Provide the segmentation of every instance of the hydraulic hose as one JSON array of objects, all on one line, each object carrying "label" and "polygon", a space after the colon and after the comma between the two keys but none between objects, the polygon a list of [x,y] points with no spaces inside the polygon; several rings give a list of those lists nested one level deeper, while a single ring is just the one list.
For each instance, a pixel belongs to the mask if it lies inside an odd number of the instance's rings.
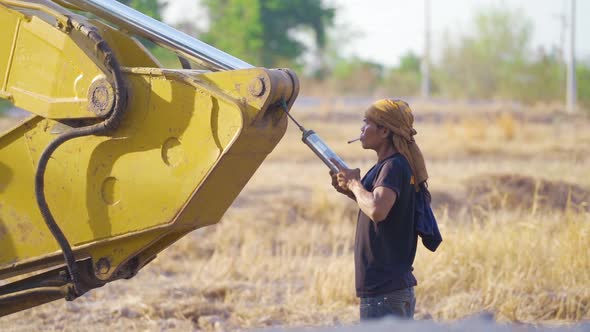
[{"label": "hydraulic hose", "polygon": [[66,263],[69,275],[72,281],[75,293],[73,297],[66,299],[70,300],[83,294],[84,292],[81,287],[79,273],[71,246],[66,237],[56,222],[51,212],[45,197],[45,173],[48,162],[54,151],[61,145],[67,141],[79,137],[93,135],[106,135],[109,130],[118,127],[122,117],[126,108],[127,96],[127,91],[123,79],[121,68],[110,47],[98,33],[95,28],[89,28],[74,21],[70,21],[71,26],[79,31],[93,42],[98,59],[102,61],[111,75],[113,80],[113,87],[115,96],[112,110],[104,121],[89,126],[74,128],[57,137],[46,147],[40,157],[36,171],[35,178],[35,194],[38,206],[47,226],[62,250]]}]

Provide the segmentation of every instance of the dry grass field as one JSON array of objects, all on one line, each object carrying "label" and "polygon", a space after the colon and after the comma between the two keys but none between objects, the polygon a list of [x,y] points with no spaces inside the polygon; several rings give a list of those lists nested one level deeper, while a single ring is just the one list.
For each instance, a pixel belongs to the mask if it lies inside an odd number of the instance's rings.
[{"label": "dry grass field", "polygon": [[[533,324],[567,325],[590,320],[590,120],[586,115],[568,116],[562,113],[539,110],[515,110],[501,105],[487,109],[472,109],[467,105],[449,105],[413,104],[416,117],[417,140],[426,156],[434,205],[444,241],[435,254],[420,245],[414,267],[418,282],[416,319],[421,320],[452,321],[483,312],[492,314],[497,321]],[[326,167],[302,144],[296,126],[290,126],[287,134],[245,188],[219,224],[195,231],[169,248],[131,280],[118,281],[91,292],[73,302],[58,301],[0,319],[0,330],[27,331],[31,330],[102,331],[106,329],[133,331],[232,331],[274,326],[319,326],[352,324],[358,321],[358,301],[354,294],[353,245],[357,209],[353,202],[333,191]],[[345,141],[359,136],[363,109],[347,109],[332,105],[315,109],[294,108],[293,113],[308,128],[312,128],[352,166],[367,170],[375,160],[375,154]],[[0,128],[9,126],[5,120],[0,120]]]}]

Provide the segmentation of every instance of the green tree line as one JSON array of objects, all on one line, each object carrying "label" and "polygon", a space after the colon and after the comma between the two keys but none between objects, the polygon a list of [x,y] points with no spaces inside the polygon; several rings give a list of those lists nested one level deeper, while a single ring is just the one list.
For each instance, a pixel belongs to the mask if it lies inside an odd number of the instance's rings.
[{"label": "green tree line", "polygon": [[[431,79],[432,95],[446,98],[515,100],[527,103],[565,100],[566,66],[561,50],[557,48],[547,50],[542,48],[534,49],[531,44],[532,36],[532,24],[522,11],[505,8],[488,8],[476,14],[469,34],[461,36],[452,36],[447,33],[443,39],[440,57],[431,66]],[[399,66],[392,68],[386,68],[377,64],[359,59],[338,59],[332,68],[332,79],[345,82],[340,87],[342,93],[369,93],[377,88],[401,96],[419,96],[421,79],[420,65],[421,57],[409,51],[400,60]],[[590,60],[576,63],[578,103],[588,110],[590,109]]]},{"label": "green tree line", "polygon": [[204,41],[256,66],[275,67],[290,65],[299,65],[298,61],[308,47],[294,35],[298,32],[308,32],[312,34],[315,45],[321,50],[326,44],[326,28],[332,25],[335,9],[327,6],[320,0],[212,0],[202,0],[203,5],[207,8],[211,24],[209,30],[200,37]]},{"label": "green tree line", "polygon": [[[403,96],[418,95],[420,90],[420,57],[408,51],[400,60],[400,64],[393,68],[354,57],[350,58],[339,56],[342,44],[330,43],[336,9],[319,0],[200,0],[210,16],[210,28],[197,37],[216,47],[257,66],[295,68],[307,80],[319,80],[327,83],[334,94],[350,94],[363,95],[376,93]],[[531,49],[532,24],[523,11],[500,7],[482,9],[474,16],[470,33],[461,36],[446,34],[441,44],[440,56],[431,65],[431,79],[432,95],[446,98],[515,100],[525,102],[548,101],[563,101],[565,97],[565,63],[560,49]],[[590,63],[578,62],[576,69],[578,103],[590,110]],[[156,0],[118,0],[159,20],[164,5]],[[314,48],[313,57],[320,60],[313,70],[307,70],[303,55],[310,52],[310,46]],[[154,53],[164,59],[165,64],[170,63],[169,56],[154,48]],[[0,102],[0,113],[10,105],[6,102]],[[314,44],[304,43],[300,36],[306,36]],[[327,44],[333,49],[327,51]]]},{"label": "green tree line", "polygon": [[[334,26],[334,17],[337,9],[329,6],[325,0],[201,0],[201,4],[207,9],[211,23],[208,30],[198,37],[208,43],[257,66],[293,68],[308,79],[326,81],[335,94],[372,94],[376,91],[399,96],[413,96],[419,94],[421,80],[420,67],[421,57],[408,51],[400,60],[400,64],[393,68],[354,57],[348,58],[339,56],[343,44],[331,43],[332,51],[327,49]],[[560,49],[533,49],[532,42],[533,25],[522,10],[515,10],[505,7],[490,7],[482,9],[473,17],[472,26],[468,34],[458,36],[447,33],[442,40],[440,54],[431,66],[431,79],[432,95],[446,98],[515,100],[527,103],[542,101],[563,101],[565,97],[565,63]],[[578,100],[583,107],[590,110],[590,63],[578,62],[576,70],[577,74]],[[297,38],[297,32],[308,35],[313,42],[314,56],[320,66],[312,70],[306,70],[302,57],[311,47]],[[156,12],[157,0],[135,0],[126,2],[140,9]]]}]

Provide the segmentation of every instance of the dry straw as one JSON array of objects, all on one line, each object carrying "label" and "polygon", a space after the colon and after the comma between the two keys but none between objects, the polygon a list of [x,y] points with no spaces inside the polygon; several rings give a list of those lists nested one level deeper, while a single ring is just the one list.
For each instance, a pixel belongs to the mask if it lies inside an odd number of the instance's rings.
[{"label": "dry straw", "polygon": [[[590,120],[564,118],[557,126],[541,114],[536,121],[517,120],[516,115],[480,116],[441,112],[421,115],[427,120],[417,120],[418,140],[429,165],[430,185],[444,240],[436,254],[420,248],[414,265],[419,284],[417,290],[417,319],[455,320],[480,312],[492,312],[497,320],[538,324],[554,323],[567,324],[590,319],[590,217],[589,206],[590,174],[588,170],[590,138]],[[75,330],[102,331],[106,328],[134,331],[151,330],[182,331],[234,331],[273,325],[288,326],[345,324],[358,321],[358,301],[354,294],[353,243],[356,217],[355,204],[331,190],[327,170],[300,141],[300,134],[292,127],[219,224],[195,231],[168,249],[131,280],[115,282],[93,291],[71,303],[59,301],[3,318],[0,322],[0,330]],[[323,114],[319,118],[312,112],[300,118],[318,132],[348,162],[367,171],[375,156],[345,142],[359,133],[361,118],[351,113]]]}]

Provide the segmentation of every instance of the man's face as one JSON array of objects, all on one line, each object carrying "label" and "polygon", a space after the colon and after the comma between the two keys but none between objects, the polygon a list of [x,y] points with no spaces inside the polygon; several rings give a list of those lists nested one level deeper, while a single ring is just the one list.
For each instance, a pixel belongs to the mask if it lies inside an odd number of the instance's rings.
[{"label": "man's face", "polygon": [[363,149],[375,149],[381,145],[387,138],[387,129],[381,126],[377,125],[374,121],[364,118],[363,122],[365,122],[361,128],[361,134],[360,138],[362,145]]}]

